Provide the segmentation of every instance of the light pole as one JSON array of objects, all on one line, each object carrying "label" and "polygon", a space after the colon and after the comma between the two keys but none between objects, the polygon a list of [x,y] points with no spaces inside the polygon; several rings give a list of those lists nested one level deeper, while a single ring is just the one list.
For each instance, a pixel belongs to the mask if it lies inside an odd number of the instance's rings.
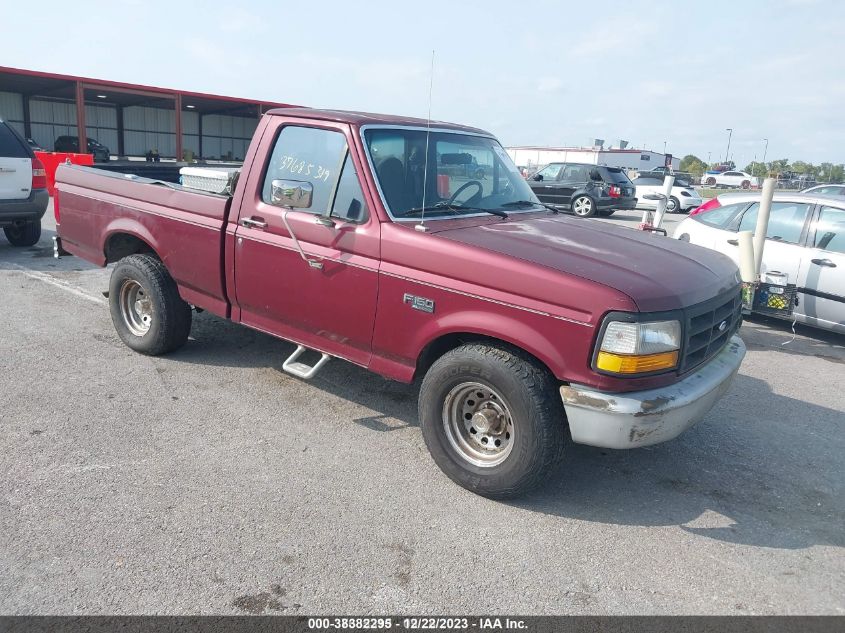
[{"label": "light pole", "polygon": [[765,143],[764,152],[762,161],[764,166],[766,165],[766,158],[767,150],[769,139],[765,138],[767,139],[763,139]]},{"label": "light pole", "polygon": [[729,133],[728,141],[727,146],[725,157],[725,161],[727,164],[728,160],[728,157],[730,148],[730,144],[732,132],[732,128],[726,128],[726,129]]},{"label": "light pole", "polygon": [[709,169],[711,162],[711,153],[713,152],[708,152],[708,156],[707,161],[708,169]]},{"label": "light pole", "polygon": [[668,142],[664,141],[664,145],[663,149],[664,157],[666,153],[666,149],[667,143]]}]

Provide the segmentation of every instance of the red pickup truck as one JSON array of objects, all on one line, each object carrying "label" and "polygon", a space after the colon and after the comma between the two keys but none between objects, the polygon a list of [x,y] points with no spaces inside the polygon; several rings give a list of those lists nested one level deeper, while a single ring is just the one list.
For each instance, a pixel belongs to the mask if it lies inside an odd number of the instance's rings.
[{"label": "red pickup truck", "polygon": [[[728,258],[704,248],[600,222],[567,217],[540,203],[496,139],[485,131],[463,126],[382,115],[292,108],[269,111],[261,120],[231,197],[80,166],[61,166],[57,172],[57,252],[68,252],[101,266],[114,262],[109,291],[111,315],[118,334],[129,347],[146,355],[173,352],[188,340],[193,309],[200,309],[298,344],[283,369],[307,380],[334,356],[401,382],[420,379],[419,418],[425,440],[436,463],[455,482],[479,494],[500,498],[518,495],[538,484],[561,455],[569,434],[574,442],[612,448],[638,447],[671,439],[702,418],[731,383],[746,350],[736,333],[742,319],[738,270]],[[457,172],[445,157],[465,152],[488,167],[483,175]],[[304,363],[302,353],[318,359]]]}]

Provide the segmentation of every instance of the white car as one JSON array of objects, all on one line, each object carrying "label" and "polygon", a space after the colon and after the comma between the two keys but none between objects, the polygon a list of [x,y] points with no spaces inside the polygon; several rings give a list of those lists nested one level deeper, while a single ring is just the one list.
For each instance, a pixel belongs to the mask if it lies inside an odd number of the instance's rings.
[{"label": "white car", "polygon": [[[794,284],[796,288],[794,313],[789,318],[808,325],[845,333],[845,201],[827,195],[776,194],[773,201],[761,267],[761,275],[784,276],[787,284]],[[738,231],[755,230],[760,193],[733,196],[723,206],[686,218],[678,224],[674,233],[675,238],[724,253],[739,264]]]},{"label": "white car", "polygon": [[727,171],[719,173],[706,173],[702,178],[702,184],[709,186],[714,186],[735,187],[745,189],[750,189],[752,185],[758,185],[758,179],[750,174],[739,171]]},{"label": "white car", "polygon": [[825,184],[823,185],[817,185],[801,191],[802,194],[827,195],[840,196],[845,198],[845,185],[839,184]]},{"label": "white car", "polygon": [[[666,213],[685,212],[702,205],[702,200],[699,194],[691,185],[676,184],[672,188],[670,198],[667,202]],[[656,209],[658,201],[647,199],[645,194],[658,194],[663,192],[663,181],[657,178],[639,177],[633,180],[635,187],[635,195],[637,199],[637,208],[648,209]]]}]

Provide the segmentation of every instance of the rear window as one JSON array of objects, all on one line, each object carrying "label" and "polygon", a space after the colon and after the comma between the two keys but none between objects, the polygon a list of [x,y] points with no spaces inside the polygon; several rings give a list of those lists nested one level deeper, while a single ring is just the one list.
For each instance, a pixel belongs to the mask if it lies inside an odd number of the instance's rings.
[{"label": "rear window", "polygon": [[6,123],[0,121],[0,157],[15,158],[26,158],[30,157],[29,151],[14,132],[10,129]]},{"label": "rear window", "polygon": [[627,175],[621,168],[598,167],[599,171],[604,181],[610,183],[627,184],[631,184],[631,182]]}]

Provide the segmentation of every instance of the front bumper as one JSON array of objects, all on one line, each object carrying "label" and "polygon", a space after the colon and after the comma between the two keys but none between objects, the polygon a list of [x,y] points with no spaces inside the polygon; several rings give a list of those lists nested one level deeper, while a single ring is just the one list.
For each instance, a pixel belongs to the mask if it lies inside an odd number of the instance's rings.
[{"label": "front bumper", "polygon": [[746,353],[746,348],[742,340],[735,334],[722,351],[704,365],[677,383],[656,389],[629,393],[604,393],[585,386],[572,384],[562,386],[560,390],[573,441],[577,443],[616,449],[631,448],[655,444],[673,439],[704,417],[720,397],[727,391]]}]

